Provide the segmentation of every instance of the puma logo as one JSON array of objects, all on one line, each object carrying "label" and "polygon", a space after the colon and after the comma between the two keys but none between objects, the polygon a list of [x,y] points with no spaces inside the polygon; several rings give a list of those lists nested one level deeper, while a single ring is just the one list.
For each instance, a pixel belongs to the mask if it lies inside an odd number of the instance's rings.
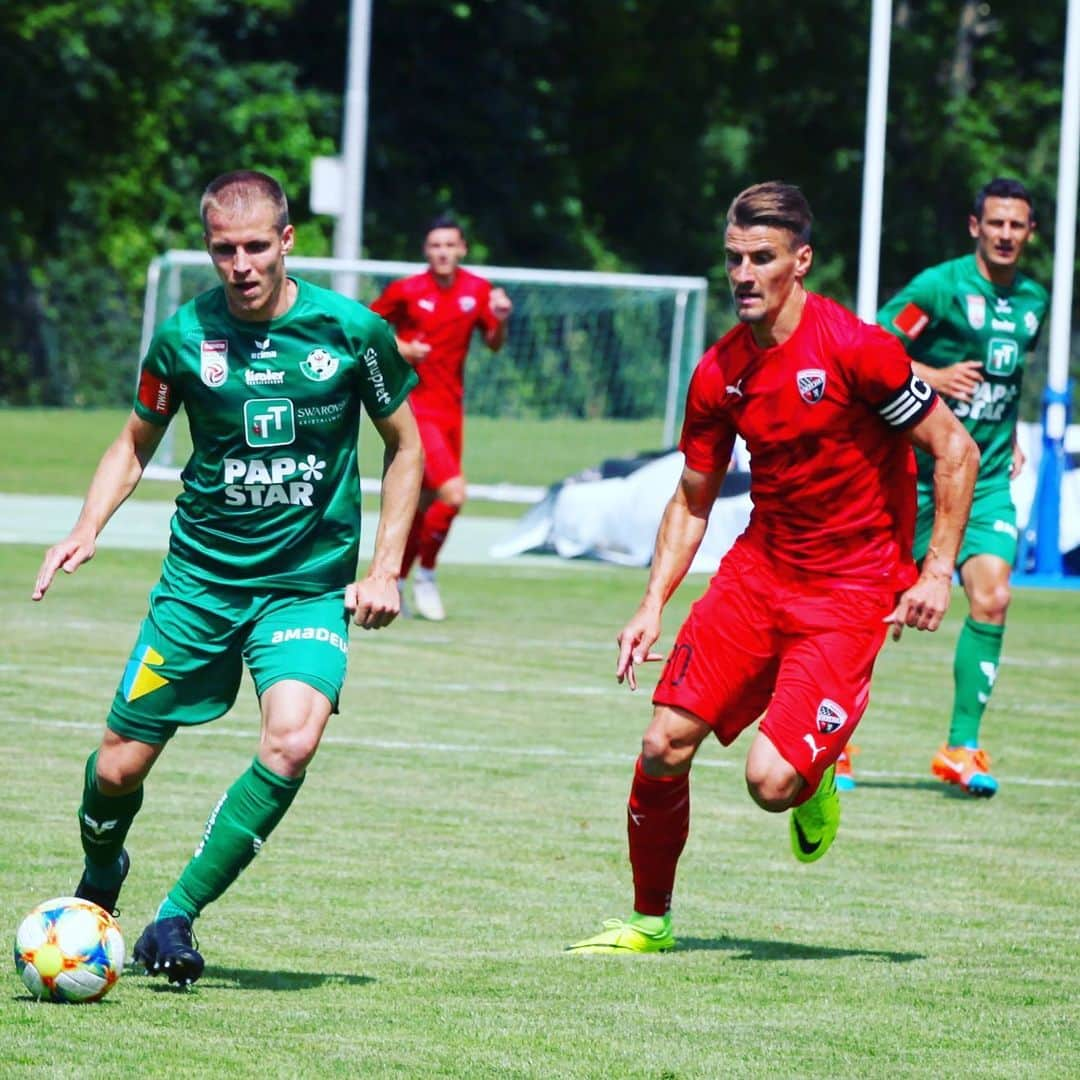
[{"label": "puma logo", "polygon": [[728,384],[725,388],[725,394],[735,397],[740,398],[744,396],[742,388],[743,378],[739,378],[734,385]]},{"label": "puma logo", "polygon": [[804,741],[809,745],[812,754],[811,765],[815,762],[818,755],[826,749],[817,745],[812,735],[808,733],[803,736]]}]

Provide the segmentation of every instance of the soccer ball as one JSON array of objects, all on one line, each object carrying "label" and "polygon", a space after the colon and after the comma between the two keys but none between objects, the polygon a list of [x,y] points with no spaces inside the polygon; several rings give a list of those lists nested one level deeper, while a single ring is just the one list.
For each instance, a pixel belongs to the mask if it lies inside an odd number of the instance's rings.
[{"label": "soccer ball", "polygon": [[61,897],[44,902],[32,910],[19,925],[14,944],[15,966],[27,988],[37,999],[65,1003],[79,1003],[99,1000],[116,984],[122,972],[125,956],[125,947],[119,926],[111,914],[92,902],[74,897]]}]

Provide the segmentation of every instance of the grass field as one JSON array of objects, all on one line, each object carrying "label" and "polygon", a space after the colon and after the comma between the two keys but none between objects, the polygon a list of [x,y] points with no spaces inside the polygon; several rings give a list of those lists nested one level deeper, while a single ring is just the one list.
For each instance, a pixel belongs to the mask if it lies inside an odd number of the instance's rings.
[{"label": "grass field", "polygon": [[[513,421],[476,417],[467,420],[464,468],[470,482],[480,484],[505,483],[546,486],[611,457],[620,457],[662,448],[662,421],[557,420]],[[121,409],[84,410],[0,409],[0,430],[3,434],[4,454],[0,456],[0,492],[69,495],[83,495],[98,459],[119,431],[128,413]],[[360,465],[363,477],[376,477],[381,474],[382,446],[374,429],[366,420],[361,428]],[[176,482],[143,480],[133,497],[172,500],[180,488]],[[517,516],[525,507],[477,501],[470,502],[469,513]],[[176,460],[182,465],[191,449],[183,416],[175,423]]]},{"label": "grass field", "polygon": [[[1080,781],[1076,780],[1079,592],[1017,590],[1005,658],[984,731],[1003,790],[990,802],[970,802],[930,780],[926,765],[944,730],[960,604],[937,636],[909,633],[883,650],[869,713],[860,730],[860,789],[845,798],[841,835],[824,861],[803,867],[789,855],[786,820],[755,809],[740,773],[749,735],[728,750],[706,744],[694,770],[694,824],[676,888],[676,953],[632,959],[564,956],[562,947],[630,909],[623,810],[636,744],[649,715],[647,687],[634,696],[613,682],[614,635],[639,598],[645,572],[551,561],[551,566],[445,567],[441,583],[453,618],[441,626],[405,620],[378,634],[354,633],[347,693],[297,802],[259,858],[197,925],[208,970],[192,992],[179,993],[131,971],[101,1005],[65,1008],[31,1002],[10,965],[0,1004],[0,1077],[91,1077],[705,1078],[723,1077],[1074,1077],[1080,1074]],[[0,544],[0,752],[7,800],[0,860],[0,904],[10,934],[32,904],[73,888],[81,861],[75,818],[84,759],[96,743],[161,554],[108,549],[36,606],[28,600],[41,549]],[[156,767],[129,844],[135,864],[120,904],[129,947],[195,846],[208,810],[254,754],[258,713],[248,684],[235,709],[213,724],[180,735]],[[4,413],[0,490],[77,494],[123,414]],[[525,472],[548,452],[562,456],[550,479],[614,452],[612,432],[579,433],[578,444],[494,427],[488,436],[518,473],[483,478],[545,482]],[[691,577],[668,608],[666,643],[704,579]]]},{"label": "grass field", "polygon": [[[860,733],[862,785],[845,800],[842,833],[826,860],[806,868],[789,855],[786,820],[756,811],[743,790],[740,768],[748,737],[729,750],[707,744],[695,769],[694,827],[677,882],[677,953],[636,959],[564,956],[561,947],[629,909],[623,808],[635,746],[650,706],[613,682],[613,636],[644,584],[642,571],[542,569],[446,568],[443,586],[453,618],[442,626],[405,621],[377,634],[354,634],[347,696],[297,802],[260,857],[198,925],[208,971],[192,993],[179,993],[131,972],[101,1005],[65,1008],[32,1003],[11,968],[0,1001],[0,1074],[6,1077],[746,1077],[1072,1077],[1080,1067],[1080,843],[1078,839],[1076,593],[1021,591],[1015,600],[1005,662],[986,728],[1003,791],[989,803],[959,799],[929,779],[926,762],[942,734],[957,613],[936,638],[910,633],[882,654],[873,702]],[[93,747],[160,557],[109,550],[37,606],[27,600],[40,550],[0,546],[0,638],[5,690],[0,702],[0,740],[7,800],[0,894],[10,933],[32,903],[71,890],[80,869],[75,814],[84,755]],[[120,906],[129,946],[191,851],[215,800],[255,752],[256,713],[249,685],[234,711],[210,726],[180,735],[158,764],[129,844],[135,864]],[[669,608],[668,636],[703,579],[690,579]]]}]

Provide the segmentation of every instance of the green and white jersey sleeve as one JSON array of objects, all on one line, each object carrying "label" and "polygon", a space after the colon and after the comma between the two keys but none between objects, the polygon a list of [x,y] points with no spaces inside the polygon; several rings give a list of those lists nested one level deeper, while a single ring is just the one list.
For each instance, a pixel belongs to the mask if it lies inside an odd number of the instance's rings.
[{"label": "green and white jersey sleeve", "polygon": [[355,575],[360,534],[361,500],[357,459],[361,408],[377,419],[395,412],[416,382],[415,371],[400,357],[392,331],[384,321],[361,304],[299,280],[296,301],[286,314],[267,323],[247,323],[230,315],[222,288],[211,289],[183,306],[159,329],[143,362],[134,410],[149,422],[166,423],[182,404],[187,415],[194,450],[182,473],[183,487],[171,525],[170,557],[192,567],[208,582],[315,593],[346,585]]},{"label": "green and white jersey sleeve", "polygon": [[[1025,364],[1039,337],[1049,304],[1047,290],[1019,272],[1010,288],[996,286],[980,274],[973,254],[933,266],[919,274],[878,311],[877,322],[901,339],[912,359],[937,369],[966,360],[981,362],[983,380],[970,403],[945,397],[948,404],[974,438],[982,455],[977,491],[1008,486],[1014,436]],[[919,482],[928,484],[932,476],[932,459],[919,452]]]}]

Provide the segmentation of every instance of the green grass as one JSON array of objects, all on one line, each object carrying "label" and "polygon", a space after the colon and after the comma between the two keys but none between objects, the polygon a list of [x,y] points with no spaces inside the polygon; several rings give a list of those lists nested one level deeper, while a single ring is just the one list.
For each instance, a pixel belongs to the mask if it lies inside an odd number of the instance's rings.
[{"label": "green grass", "polygon": [[[662,447],[662,424],[661,420],[627,421],[590,420],[513,421],[476,417],[466,420],[465,472],[471,483],[505,483],[546,486],[607,459]],[[83,495],[98,459],[119,431],[128,413],[124,410],[82,410],[0,409],[0,429],[3,433],[4,453],[0,457],[0,492]],[[360,473],[367,478],[381,475],[382,448],[375,430],[365,421],[361,433]],[[172,500],[180,489],[177,482],[143,480],[133,497]],[[520,505],[503,506],[475,501],[470,504],[470,513],[520,515],[525,508]],[[176,459],[182,464],[191,449],[183,416],[176,423]]]},{"label": "green grass", "polygon": [[[208,969],[192,993],[177,993],[130,972],[101,1005],[67,1008],[30,1002],[11,968],[0,1001],[0,1072],[6,1077],[398,1077],[403,1078],[1076,1077],[1080,1063],[1080,843],[1078,839],[1076,593],[1018,590],[1011,613],[1004,664],[984,730],[1003,790],[986,803],[961,798],[929,779],[927,764],[944,731],[959,603],[937,636],[909,632],[883,650],[869,713],[859,732],[861,787],[845,799],[841,835],[824,861],[803,867],[789,855],[786,820],[755,809],[740,776],[749,734],[729,749],[705,745],[694,772],[694,820],[676,891],[677,953],[641,958],[566,957],[560,949],[630,907],[623,818],[631,764],[649,713],[647,690],[634,695],[613,683],[614,635],[639,599],[643,571],[552,568],[444,568],[442,584],[452,618],[442,625],[403,621],[377,634],[354,633],[347,693],[297,802],[255,863],[197,925]],[[75,811],[85,756],[95,743],[161,556],[108,549],[36,606],[27,599],[41,551],[0,546],[0,740],[6,797],[0,899],[10,932],[33,903],[71,889],[80,870]],[[157,764],[129,844],[135,863],[120,906],[129,945],[195,846],[207,811],[256,750],[257,710],[247,683],[233,712],[211,725],[179,735]],[[704,579],[690,579],[668,608],[666,643]]]}]

